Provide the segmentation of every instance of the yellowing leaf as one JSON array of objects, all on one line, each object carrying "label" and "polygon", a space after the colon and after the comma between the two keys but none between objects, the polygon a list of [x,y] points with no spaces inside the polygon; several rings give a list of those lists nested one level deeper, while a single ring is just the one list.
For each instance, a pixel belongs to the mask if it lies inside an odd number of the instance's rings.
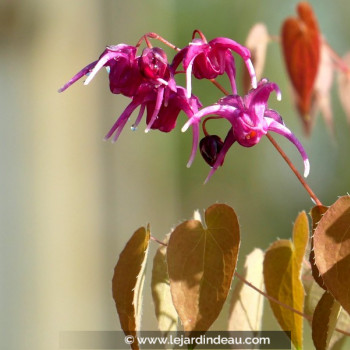
[{"label": "yellowing leaf", "polygon": [[[237,283],[232,296],[231,303],[231,307],[228,326],[228,330],[233,331],[256,331],[261,330],[262,317],[263,313],[263,296],[239,280]],[[264,254],[261,249],[255,249],[246,257],[245,266],[244,264],[245,270],[244,276],[246,280],[261,290],[264,290],[263,275],[263,264]]]},{"label": "yellowing leaf", "polygon": [[350,66],[350,52],[349,52],[343,57],[343,61],[345,64],[346,72],[343,72],[339,73],[338,86],[339,95],[342,106],[347,117],[348,123],[350,123],[350,101],[349,97],[350,93],[350,78],[349,74]]},{"label": "yellowing leaf", "polygon": [[[263,271],[266,290],[268,294],[283,303],[302,313],[304,304],[304,289],[300,278],[302,263],[309,237],[308,221],[305,212],[301,212],[298,216],[293,228],[293,242],[286,240],[279,240],[275,242],[269,247],[265,253],[264,266]],[[270,304],[276,318],[283,330],[287,331],[291,331],[291,338],[292,342],[297,349],[302,349],[302,338],[303,320],[302,316],[270,300]]]},{"label": "yellowing leaf", "polygon": [[[131,335],[135,336],[140,327],[140,323],[142,299],[142,293],[144,278],[144,272],[147,255],[150,236],[149,228],[140,227],[132,236],[121,253],[114,271],[114,275],[112,281],[112,291],[120,321],[121,327],[126,335]],[[136,341],[130,347],[135,350],[139,348]]]},{"label": "yellowing leaf", "polygon": [[236,265],[240,241],[239,226],[235,211],[230,207],[223,204],[216,204],[206,209],[205,218],[206,227],[203,227],[202,223],[196,220],[191,220],[184,222],[175,228],[170,237],[167,250],[167,261],[171,292],[174,305],[181,320],[185,331],[206,331],[218,316],[227,297]]},{"label": "yellowing leaf", "polygon": [[350,222],[350,196],[345,196],[338,199],[324,214],[317,227],[314,234],[314,244],[315,262],[326,286],[328,291],[335,297],[348,313],[350,313]]},{"label": "yellowing leaf", "polygon": [[166,334],[170,331],[176,331],[177,329],[178,316],[174,306],[172,302],[172,296],[171,298],[169,279],[167,270],[166,253],[166,246],[160,246],[157,251],[153,260],[152,279],[151,284],[153,301],[155,306],[155,311],[158,323],[159,330]]},{"label": "yellowing leaf", "polygon": [[328,349],[329,343],[336,325],[341,308],[340,304],[336,301],[332,295],[326,291],[321,298],[315,309],[313,317],[312,326],[312,336],[314,344],[317,350],[324,350]]}]

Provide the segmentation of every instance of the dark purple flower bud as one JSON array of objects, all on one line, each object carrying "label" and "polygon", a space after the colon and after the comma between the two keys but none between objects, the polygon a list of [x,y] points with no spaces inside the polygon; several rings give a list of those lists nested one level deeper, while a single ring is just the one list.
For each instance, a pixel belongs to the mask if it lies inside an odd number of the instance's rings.
[{"label": "dark purple flower bud", "polygon": [[219,136],[215,135],[208,135],[201,139],[199,146],[200,150],[200,152],[204,160],[212,167],[215,163],[217,159],[217,157],[221,150],[223,146],[223,142]]}]

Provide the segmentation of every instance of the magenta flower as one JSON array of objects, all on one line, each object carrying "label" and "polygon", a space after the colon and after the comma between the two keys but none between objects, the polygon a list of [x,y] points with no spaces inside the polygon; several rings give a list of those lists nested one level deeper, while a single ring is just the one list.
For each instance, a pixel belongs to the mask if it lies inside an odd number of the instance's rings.
[{"label": "magenta flower", "polygon": [[236,53],[242,57],[250,74],[253,88],[255,88],[257,84],[254,68],[250,59],[250,52],[247,48],[228,38],[220,37],[214,39],[208,42],[204,36],[200,31],[194,31],[193,36],[198,32],[202,38],[194,38],[190,44],[184,48],[175,56],[171,67],[176,70],[182,61],[185,72],[186,70],[187,90],[187,95],[191,96],[191,73],[198,79],[214,79],[218,76],[226,73],[230,81],[233,94],[237,93],[235,78],[236,73],[235,62],[232,52]]},{"label": "magenta flower", "polygon": [[136,47],[123,44],[119,44],[119,45],[107,47],[104,52],[100,55],[99,59],[89,64],[79,72],[68,82],[64,86],[59,89],[59,93],[65,90],[82,77],[88,74],[88,76],[84,83],[85,86],[91,81],[99,70],[104,66],[106,67],[109,73],[110,89],[113,94],[122,94],[128,97],[134,96],[141,83],[143,78],[140,71],[138,61],[136,54],[137,49]]},{"label": "magenta flower", "polygon": [[[106,137],[108,138],[115,132],[113,140],[116,141],[127,120],[136,107],[141,106],[140,113],[136,120],[134,127],[138,125],[145,109],[147,105],[147,123],[146,132],[153,128],[163,131],[170,131],[175,125],[175,120],[178,114],[174,113],[171,117],[171,121],[161,118],[163,125],[158,119],[157,127],[153,127],[153,125],[159,117],[158,115],[161,109],[163,114],[169,115],[171,110],[180,109],[186,109],[182,91],[177,99],[174,96],[177,90],[175,80],[167,60],[167,56],[163,50],[159,48],[145,48],[140,56],[136,56],[137,47],[122,44],[107,47],[98,60],[93,62],[84,68],[59,90],[60,93],[65,90],[79,79],[88,74],[88,76],[84,83],[86,85],[91,81],[99,70],[104,66],[108,69],[109,75],[110,89],[112,93],[119,94],[132,98],[132,101],[112,128]],[[172,108],[164,108],[170,101]],[[173,101],[177,101],[179,105],[175,107]],[[187,102],[191,105],[192,102]]]},{"label": "magenta flower", "polygon": [[211,155],[212,159],[215,155],[215,161],[209,174],[205,182],[207,182],[219,166],[223,163],[226,153],[236,140],[241,146],[248,147],[253,146],[259,142],[262,136],[266,135],[268,131],[275,132],[285,137],[294,144],[302,156],[304,163],[304,176],[307,177],[309,172],[309,161],[306,153],[303,147],[299,141],[289,129],[285,126],[281,117],[275,110],[268,109],[267,102],[272,91],[277,92],[277,99],[281,100],[281,94],[277,84],[269,82],[264,79],[259,84],[257,88],[252,90],[243,98],[237,95],[229,95],[219,100],[217,104],[204,108],[189,119],[182,129],[183,132],[191,125],[199,124],[201,118],[208,115],[213,114],[219,117],[226,119],[231,123],[231,127],[222,145],[218,149],[218,154]]},{"label": "magenta flower", "polygon": [[[147,127],[146,132],[150,129],[157,129],[163,132],[168,132],[175,128],[178,115],[182,111],[190,118],[194,116],[194,115],[202,105],[197,97],[193,95],[189,98],[187,98],[186,91],[183,87],[179,86],[176,87],[176,91],[171,91],[164,102],[159,107],[157,104],[157,92],[153,89],[146,85],[142,85],[138,94],[134,96],[132,100],[121,115],[117,120],[105,137],[106,140],[113,136],[113,142],[115,142],[134,111],[138,106],[140,109],[136,120],[132,126],[133,129],[136,129],[146,109],[146,117]],[[193,131],[193,143],[190,158],[188,164],[191,164],[195,156],[199,138],[199,124],[192,125]],[[157,110],[156,118],[151,122],[155,114],[155,110]]]}]

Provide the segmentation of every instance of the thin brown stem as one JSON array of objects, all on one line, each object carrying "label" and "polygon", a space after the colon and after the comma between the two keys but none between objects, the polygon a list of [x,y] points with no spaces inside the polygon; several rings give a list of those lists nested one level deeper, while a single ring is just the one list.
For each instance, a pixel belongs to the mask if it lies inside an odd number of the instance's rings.
[{"label": "thin brown stem", "polygon": [[181,51],[179,50],[181,49],[172,44],[168,41],[159,35],[153,32],[149,32],[142,36],[138,42],[137,41],[136,47],[139,47],[141,44],[143,40],[145,40],[147,45],[149,44],[150,45],[148,38],[154,39],[159,41],[166,45],[167,46],[177,51]]},{"label": "thin brown stem", "polygon": [[214,79],[210,79],[211,82],[222,92],[227,96],[228,94],[229,96],[229,92],[219,83]]},{"label": "thin brown stem", "polygon": [[[235,272],[235,276],[248,286],[269,300],[283,307],[284,308],[289,310],[301,316],[311,322],[312,321],[312,317],[304,313],[299,311],[288,305],[282,302],[262,291],[251,283],[249,282],[242,276],[239,273]],[[343,334],[350,337],[350,333],[338,328],[335,328],[336,331]]]},{"label": "thin brown stem", "polygon": [[296,176],[302,185],[309,194],[311,198],[312,198],[316,205],[320,206],[323,204],[322,203],[311,189],[302,176],[298,171],[285,153],[269,133],[266,135],[270,141],[280,154],[289,166]]},{"label": "thin brown stem", "polygon": [[150,238],[153,242],[154,241],[159,244],[163,246],[167,247],[167,244],[159,240],[155,237],[151,235]]},{"label": "thin brown stem", "polygon": [[206,38],[202,32],[200,30],[196,29],[196,31],[195,29],[192,35],[192,40],[194,39],[196,34],[198,34],[203,42],[206,43],[207,43],[207,39]]},{"label": "thin brown stem", "polygon": [[249,282],[242,276],[239,273],[235,272],[235,276],[248,286],[253,289],[266,298],[287,309],[311,321],[312,319],[311,317],[299,311],[288,305],[281,302],[277,299],[273,297],[262,291]]}]

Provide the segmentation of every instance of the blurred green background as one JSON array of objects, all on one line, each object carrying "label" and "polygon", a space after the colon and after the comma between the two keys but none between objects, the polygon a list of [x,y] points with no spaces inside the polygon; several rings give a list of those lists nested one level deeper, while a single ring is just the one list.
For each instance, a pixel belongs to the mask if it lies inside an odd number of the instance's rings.
[{"label": "blurred green background", "polygon": [[[187,118],[180,116],[177,129],[168,135],[155,131],[145,134],[141,125],[136,133],[126,127],[115,145],[101,140],[128,103],[128,99],[109,93],[106,73],[101,71],[88,87],[79,82],[61,95],[56,90],[83,67],[97,58],[107,45],[122,43],[134,45],[144,33],[154,31],[181,47],[189,42],[194,29],[201,29],[209,40],[217,36],[227,36],[243,44],[250,28],[257,22],[265,22],[271,35],[278,35],[281,22],[286,16],[294,14],[297,1],[262,0],[175,0],[126,1],[116,0],[35,0],[29,1],[1,0],[0,5],[1,173],[0,260],[1,277],[0,292],[0,342],[3,349],[58,349],[59,332],[66,330],[114,330],[120,328],[111,294],[111,280],[115,263],[129,236],[139,227],[150,223],[153,235],[160,239],[181,221],[190,218],[195,209],[201,210],[218,201],[231,205],[238,214],[242,231],[242,242],[238,268],[242,271],[245,255],[257,246],[265,250],[276,238],[290,238],[294,219],[301,210],[309,211],[313,204],[287,166],[267,139],[250,149],[235,145],[227,155],[224,167],[220,168],[207,185],[202,185],[209,169],[199,155],[190,169],[186,168],[191,142],[191,133],[181,133],[180,129]],[[311,170],[308,182],[324,204],[329,205],[350,190],[350,168],[349,164],[350,132],[334,86],[332,94],[336,138],[332,141],[321,117],[317,118],[312,137],[305,139],[290,96],[290,89],[278,44],[274,43],[268,47],[265,76],[279,84],[283,95],[282,102],[276,102],[273,95],[270,106],[279,110],[288,126],[302,142],[310,156]],[[347,0],[321,1],[310,1],[318,17],[323,34],[341,56],[350,49],[349,13],[350,5]],[[201,82],[193,88],[204,104],[214,103],[221,95],[209,82]],[[148,275],[145,286],[144,330],[154,329],[155,324]],[[301,171],[303,162],[292,144],[277,136],[277,140]],[[219,328],[225,328],[227,314],[225,310],[218,322]],[[272,321],[267,320],[266,328],[277,327]],[[149,268],[156,245],[152,244]],[[242,66],[241,60],[237,58],[238,71]]]}]

